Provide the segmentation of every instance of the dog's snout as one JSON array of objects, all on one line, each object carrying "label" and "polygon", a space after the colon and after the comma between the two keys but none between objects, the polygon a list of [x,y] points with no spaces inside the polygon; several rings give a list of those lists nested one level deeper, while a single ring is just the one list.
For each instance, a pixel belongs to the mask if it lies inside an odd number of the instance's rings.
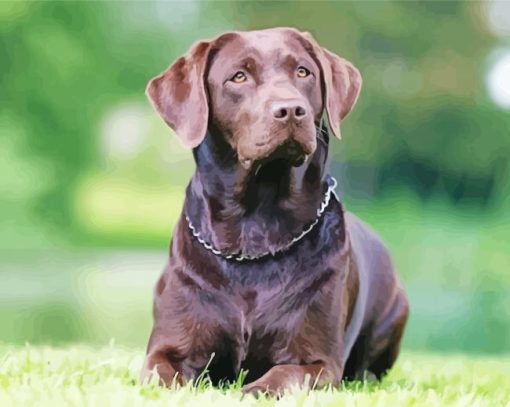
[{"label": "dog's snout", "polygon": [[290,120],[294,120],[298,121],[302,119],[307,115],[307,111],[304,105],[301,101],[297,100],[288,100],[286,101],[281,101],[273,102],[271,109],[274,119],[286,122]]},{"label": "dog's snout", "polygon": [[306,115],[306,109],[302,106],[299,105],[295,108],[294,113],[295,111],[295,116],[298,118],[302,117]]}]

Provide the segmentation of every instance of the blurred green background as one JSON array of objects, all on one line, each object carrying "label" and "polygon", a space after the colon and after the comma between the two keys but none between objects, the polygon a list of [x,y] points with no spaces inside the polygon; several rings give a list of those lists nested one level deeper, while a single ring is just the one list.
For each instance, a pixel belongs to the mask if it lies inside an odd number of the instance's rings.
[{"label": "blurred green background", "polygon": [[170,235],[182,205],[183,189],[193,169],[192,158],[152,110],[144,95],[146,82],[189,48],[194,41],[233,29],[244,30],[284,25],[311,31],[322,45],[352,61],[363,73],[364,87],[357,107],[343,125],[343,141],[332,141],[332,172],[340,181],[339,191],[349,208],[371,224],[387,241],[411,299],[411,317],[405,340],[406,348],[479,353],[505,352],[510,348],[510,26],[510,3],[498,2],[185,2],[1,2],[0,12],[0,342],[19,343],[108,342],[112,337],[120,344],[145,346],[151,325],[151,290],[165,263]]}]

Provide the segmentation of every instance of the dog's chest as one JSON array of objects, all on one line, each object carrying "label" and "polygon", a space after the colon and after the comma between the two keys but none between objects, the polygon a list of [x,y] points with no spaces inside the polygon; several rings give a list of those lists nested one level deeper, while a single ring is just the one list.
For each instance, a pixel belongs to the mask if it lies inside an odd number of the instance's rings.
[{"label": "dog's chest", "polygon": [[230,283],[229,298],[235,305],[245,320],[255,328],[259,327],[264,330],[274,326],[291,324],[294,318],[299,318],[300,314],[316,297],[324,284],[335,275],[342,272],[342,262],[340,258],[341,248],[343,244],[341,237],[342,230],[341,215],[334,209],[325,213],[323,221],[319,224],[317,230],[310,234],[287,251],[265,259],[254,262],[243,262],[239,263],[231,262],[224,264],[224,273]]},{"label": "dog's chest", "polygon": [[277,263],[270,262],[260,269],[251,267],[249,271],[242,267],[237,270],[230,270],[229,276],[231,284],[230,298],[245,318],[249,319],[254,323],[266,326],[293,312],[297,312],[302,306],[311,301],[315,293],[310,292],[310,287],[325,274],[329,272],[328,267],[318,264],[317,260],[310,257],[304,258],[298,253],[294,253],[285,260]]},{"label": "dog's chest", "polygon": [[[310,309],[318,308],[315,304],[328,298],[345,270],[342,247],[345,243],[343,236],[343,216],[339,207],[331,206],[313,231],[285,252],[254,261],[239,262],[216,259],[214,271],[219,277],[205,281],[207,274],[193,275],[198,281],[202,281],[202,289],[196,291],[192,301],[197,317],[206,324],[211,335],[200,348],[204,351],[194,355],[194,365],[199,366],[207,361],[212,352],[216,355],[221,366],[223,361],[237,372],[242,368],[254,371],[261,366],[268,366],[280,363],[289,363],[292,359],[290,343],[303,327]],[[198,267],[200,257],[194,256],[188,260]]]}]

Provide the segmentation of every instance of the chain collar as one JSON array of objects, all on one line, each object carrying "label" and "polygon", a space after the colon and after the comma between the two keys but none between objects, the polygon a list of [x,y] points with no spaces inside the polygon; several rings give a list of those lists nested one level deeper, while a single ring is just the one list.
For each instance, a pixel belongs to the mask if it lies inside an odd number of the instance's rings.
[{"label": "chain collar", "polygon": [[[292,239],[289,243],[279,250],[278,249],[277,253],[285,251],[289,249],[293,245],[305,237],[314,227],[319,221],[322,215],[329,204],[332,193],[338,201],[339,200],[335,190],[337,183],[336,179],[333,177],[328,175],[327,183],[329,184],[323,200],[320,206],[317,210],[317,217],[297,236]],[[201,236],[199,231],[195,227],[188,216],[186,214],[186,219],[188,223],[188,226],[192,234],[198,241],[201,245],[214,254],[229,260],[241,261],[248,260],[255,260],[272,254],[269,250],[256,255],[231,254],[220,251],[213,247],[211,243],[206,242]]]}]

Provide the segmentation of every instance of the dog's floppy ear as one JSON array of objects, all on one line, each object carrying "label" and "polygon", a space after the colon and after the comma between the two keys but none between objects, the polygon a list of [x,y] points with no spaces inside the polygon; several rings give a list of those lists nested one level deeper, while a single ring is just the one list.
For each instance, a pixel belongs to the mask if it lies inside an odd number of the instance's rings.
[{"label": "dog's floppy ear", "polygon": [[164,72],[149,81],[146,91],[148,97],[156,110],[168,125],[173,129],[185,146],[192,148],[198,146],[204,138],[207,130],[209,109],[207,96],[204,81],[204,76],[211,42],[203,41],[194,45],[187,54],[179,58]]},{"label": "dog's floppy ear", "polygon": [[308,40],[312,47],[312,52],[319,63],[322,72],[323,82],[323,97],[329,123],[331,129],[337,138],[341,138],[340,127],[340,123],[354,107],[360,92],[362,83],[361,75],[357,68],[350,62],[319,46],[310,33],[306,32],[301,34]]}]

